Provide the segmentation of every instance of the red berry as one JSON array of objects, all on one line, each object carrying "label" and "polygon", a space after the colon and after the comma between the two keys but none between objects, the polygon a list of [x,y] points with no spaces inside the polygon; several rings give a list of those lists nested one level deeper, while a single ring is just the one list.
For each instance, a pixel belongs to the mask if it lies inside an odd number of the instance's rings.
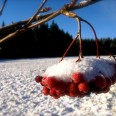
[{"label": "red berry", "polygon": [[42,81],[42,76],[39,76],[39,75],[35,77],[35,81],[38,83]]},{"label": "red berry", "polygon": [[106,87],[110,87],[112,84],[112,80],[109,78],[105,78],[106,80]]},{"label": "red berry", "polygon": [[56,89],[56,94],[59,96],[61,96],[61,91],[57,90]]},{"label": "red berry", "polygon": [[71,78],[74,82],[75,83],[79,83],[84,81],[84,77],[82,73],[76,73],[76,72],[72,74]]},{"label": "red berry", "polygon": [[56,95],[56,90],[54,89],[50,89],[50,92],[49,92],[51,96],[56,96],[57,94]]},{"label": "red berry", "polygon": [[86,95],[82,93],[78,93],[77,97],[78,96],[80,98],[84,97]]},{"label": "red berry", "polygon": [[56,99],[60,98],[60,96],[56,95],[54,95],[53,98]]},{"label": "red berry", "polygon": [[70,91],[69,94],[70,97],[77,97],[78,95],[78,93],[76,92]]},{"label": "red berry", "polygon": [[42,80],[41,84],[45,86],[47,85],[47,77],[43,77]]},{"label": "red berry", "polygon": [[88,83],[84,82],[80,83],[78,86],[78,90],[83,93],[88,93],[89,91],[89,87]]},{"label": "red berry", "polygon": [[49,91],[51,91],[46,87],[44,85],[43,90],[43,94],[45,95],[49,95]]},{"label": "red berry", "polygon": [[60,80],[61,81],[57,81],[57,83],[55,87],[54,88],[60,91],[65,91],[67,86],[67,82],[66,84],[65,82]]},{"label": "red berry", "polygon": [[55,87],[56,85],[57,87],[58,80],[57,82],[56,78],[52,77],[48,77],[47,80],[47,85],[49,89],[50,87],[50,89]]},{"label": "red berry", "polygon": [[50,94],[53,98],[58,99],[60,97],[57,93],[55,89],[51,89],[50,92]]},{"label": "red berry", "polygon": [[110,90],[110,88],[108,87],[104,87],[106,88],[103,88],[102,92],[105,93],[109,92]]},{"label": "red berry", "polygon": [[59,96],[64,96],[66,93],[66,91],[62,91],[56,90],[56,94]]},{"label": "red berry", "polygon": [[68,86],[68,91],[73,91],[74,92],[78,91],[78,85],[72,82],[70,82]]},{"label": "red berry", "polygon": [[106,78],[105,80],[104,76],[100,75],[96,77],[95,83],[96,87],[101,88],[99,89],[104,89],[102,88],[106,87]]}]

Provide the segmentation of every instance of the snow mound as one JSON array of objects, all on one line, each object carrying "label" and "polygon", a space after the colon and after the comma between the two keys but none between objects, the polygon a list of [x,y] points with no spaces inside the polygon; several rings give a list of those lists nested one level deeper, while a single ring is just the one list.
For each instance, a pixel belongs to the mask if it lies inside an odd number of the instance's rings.
[{"label": "snow mound", "polygon": [[102,74],[106,77],[110,78],[111,77],[114,75],[115,71],[114,64],[115,66],[116,62],[110,59],[105,59],[99,58],[101,59],[93,58],[85,58],[83,59],[79,62],[75,62],[75,60],[64,60],[59,63],[56,64],[52,66],[47,68],[47,69],[43,75],[43,76],[50,77],[56,77],[58,79],[68,82],[70,82],[70,78],[72,74],[72,73],[77,72],[83,73],[86,80],[89,81],[95,78],[97,75]]}]

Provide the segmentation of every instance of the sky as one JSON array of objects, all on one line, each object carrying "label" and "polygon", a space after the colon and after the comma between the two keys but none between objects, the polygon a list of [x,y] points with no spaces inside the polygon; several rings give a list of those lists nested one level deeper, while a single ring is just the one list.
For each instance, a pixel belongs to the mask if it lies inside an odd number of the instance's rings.
[{"label": "sky", "polygon": [[[98,38],[102,38],[105,37],[105,38],[109,37],[113,39],[115,36],[116,38],[116,9],[115,4],[116,6],[116,0],[102,0],[102,1],[86,7],[74,11],[77,15],[88,21],[92,24],[95,29],[97,33]],[[0,17],[0,27],[3,21],[4,21],[7,26],[13,22],[16,22],[24,20],[30,18],[36,12],[42,1],[43,0],[8,0],[8,2],[7,2],[4,10],[2,15]],[[60,29],[62,29],[70,34],[74,37],[76,36],[78,28],[77,29],[78,24],[77,23],[74,19],[66,17],[67,16],[61,15],[57,17],[48,22],[50,25],[53,20],[58,24],[58,25]],[[70,3],[71,0],[48,0],[45,5],[46,7],[50,7],[53,9],[49,12],[55,11],[59,9],[65,4]],[[83,23],[82,24],[82,38],[95,38],[91,29],[87,24]],[[1,7],[4,0],[1,0],[0,3],[0,7]],[[78,0],[80,1],[82,0]]]}]

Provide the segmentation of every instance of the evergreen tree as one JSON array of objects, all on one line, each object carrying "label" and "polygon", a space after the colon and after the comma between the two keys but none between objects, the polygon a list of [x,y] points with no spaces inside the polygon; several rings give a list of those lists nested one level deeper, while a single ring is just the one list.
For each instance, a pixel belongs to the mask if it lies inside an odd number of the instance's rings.
[{"label": "evergreen tree", "polygon": [[5,22],[3,20],[1,27],[4,27],[5,26]]},{"label": "evergreen tree", "polygon": [[[66,32],[66,33],[58,27],[58,25],[53,21],[50,26],[47,23],[33,29],[31,29],[28,31],[18,36],[17,36],[10,40],[0,46],[0,58],[18,58],[37,57],[61,57],[64,53],[72,41],[72,36],[70,36],[70,34]],[[94,39],[89,39],[89,38],[87,39],[83,39],[83,55],[96,55],[96,44]],[[109,38],[102,38],[100,39],[99,40],[99,45],[103,47],[105,49],[109,51],[113,54],[116,54],[116,38],[113,39]],[[77,40],[70,49],[68,53],[67,52],[67,56],[78,56],[79,50],[79,41]],[[4,37],[6,33],[9,33],[17,29],[13,29],[11,30],[6,32],[0,33],[0,38]],[[100,49],[100,54],[103,55],[103,54],[108,55],[105,51]],[[19,26],[18,28],[20,28]]]}]

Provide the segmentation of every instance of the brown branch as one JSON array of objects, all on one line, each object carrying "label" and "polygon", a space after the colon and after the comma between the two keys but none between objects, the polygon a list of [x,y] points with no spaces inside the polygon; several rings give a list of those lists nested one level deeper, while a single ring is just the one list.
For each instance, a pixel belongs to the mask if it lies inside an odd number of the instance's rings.
[{"label": "brown branch", "polygon": [[51,10],[53,8],[47,7],[43,8],[40,10],[40,13],[47,12]]},{"label": "brown branch", "polygon": [[0,44],[1,44],[16,36],[17,36],[27,31],[28,30],[30,29],[26,29],[24,28],[20,30],[18,30],[12,33],[0,40]]},{"label": "brown branch", "polygon": [[[22,28],[25,24],[26,26],[26,24],[30,19],[29,17],[29,19],[22,21],[17,22],[7,26],[5,26],[1,28],[0,29],[0,33],[1,33],[14,29],[12,28],[17,28],[17,29],[22,26]],[[33,23],[46,18],[53,14],[54,13],[48,13],[50,14],[43,15],[39,16],[41,15],[37,15],[36,17],[37,18],[33,20]]]},{"label": "brown branch", "polygon": [[[9,29],[10,28],[20,27],[21,25],[26,25],[26,24],[30,19],[24,20],[24,21],[21,21],[13,24],[13,25],[12,24],[7,26],[5,26],[6,27],[0,28],[0,32],[2,32]],[[102,0],[94,0],[94,1],[91,1],[91,3],[90,3],[90,0],[89,0],[89,2],[87,2],[86,4],[85,3],[82,4],[82,3],[80,3],[74,6],[73,8],[70,9],[70,12],[71,10],[77,10],[81,8],[88,6],[88,5],[94,4],[95,2],[98,2]],[[39,16],[39,15],[36,17],[36,19],[34,20],[34,23],[35,21],[39,21],[39,20],[49,17],[50,15],[54,14],[54,12],[47,14]],[[87,4],[87,5],[86,4]]]},{"label": "brown branch", "polygon": [[[0,33],[1,33],[10,29],[11,27],[11,29],[14,28],[20,27],[22,24],[22,26],[25,25],[26,25],[26,24],[30,19],[31,18],[28,19],[23,21],[17,22],[13,24],[0,28]],[[102,1],[100,0],[93,0],[95,1],[91,0],[91,3],[90,0],[88,1],[90,2],[85,3],[87,4],[83,3],[84,4],[80,3],[79,3],[72,8],[68,9],[70,10],[68,11],[77,10],[79,9],[87,6],[95,3],[96,2]],[[53,12],[48,14],[43,15],[39,16],[41,15],[36,16],[36,19],[33,20],[33,22],[40,21],[38,20],[44,19],[50,16],[56,12]],[[57,15],[56,14],[56,16],[57,16]],[[53,18],[54,18],[54,17],[53,16]]]},{"label": "brown branch", "polygon": [[79,9],[85,7],[87,7],[89,5],[96,4],[94,3],[99,2],[103,0],[86,0],[84,1],[83,1],[79,3],[69,10],[74,10]]},{"label": "brown branch", "polygon": [[82,44],[81,31],[81,18],[77,16],[74,12],[62,11],[62,15],[63,14],[66,16],[73,18],[77,21],[78,25],[78,31],[76,36],[73,40],[69,46],[66,50],[60,61],[62,61],[65,56],[73,44],[76,40],[77,39],[79,39],[79,56],[77,60],[76,59],[76,63],[77,61],[81,61],[82,56],[83,58],[82,51]]},{"label": "brown branch", "polygon": [[16,36],[29,30],[29,29],[37,27],[37,26],[42,24],[48,21],[49,20],[50,20],[60,14],[60,11],[56,12],[47,18],[41,20],[41,21],[31,25],[25,28],[23,28],[19,30],[16,32],[14,32],[5,37],[0,40],[0,44],[1,44],[7,41],[15,36]]},{"label": "brown branch", "polygon": [[79,35],[78,33],[76,36],[70,44],[64,53],[60,60],[60,62],[63,60],[66,55],[73,44],[77,39]]},{"label": "brown branch", "polygon": [[4,0],[4,2],[0,10],[0,16],[1,16],[6,4],[7,0]]},{"label": "brown branch", "polygon": [[40,6],[37,11],[32,18],[31,17],[25,26],[26,26],[26,27],[31,24],[36,17],[38,15],[42,8],[45,4],[47,1],[48,0],[44,0]]},{"label": "brown branch", "polygon": [[[35,20],[33,21],[39,21],[34,23],[35,24],[30,25],[25,28],[24,29],[24,25],[31,19],[28,19],[28,20],[17,23],[16,23],[13,25],[11,25],[12,28],[19,27],[23,26],[21,27],[23,28],[19,30],[8,35],[0,40],[0,44],[3,43],[8,40],[14,37],[15,36],[16,36],[32,28],[38,27],[37,26],[42,24],[52,19],[61,14],[62,14],[62,10],[64,9],[68,11],[70,11],[82,8],[92,4],[96,2],[100,1],[102,0],[89,0],[85,2],[81,2],[76,5],[75,6],[75,3],[73,7],[66,7],[66,5],[64,5],[64,7],[57,11],[52,13],[41,16],[36,16],[36,19],[32,18]],[[11,27],[9,26],[8,28],[6,27],[2,29],[0,29],[0,31],[3,31],[4,29],[4,31],[9,29]]]}]

